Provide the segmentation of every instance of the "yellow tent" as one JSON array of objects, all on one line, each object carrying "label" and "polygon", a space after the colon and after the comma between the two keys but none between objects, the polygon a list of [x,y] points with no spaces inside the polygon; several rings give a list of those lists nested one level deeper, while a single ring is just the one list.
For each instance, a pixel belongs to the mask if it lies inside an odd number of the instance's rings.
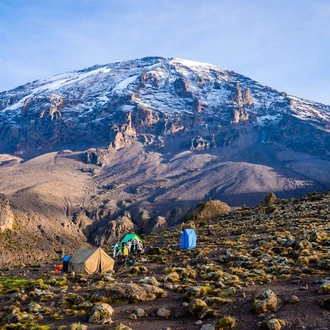
[{"label": "yellow tent", "polygon": [[90,250],[84,248],[80,248],[74,256],[70,260],[68,270],[73,271],[77,273],[86,273],[91,274],[97,272],[107,272],[113,270],[114,266],[114,261],[102,248],[98,248]]}]

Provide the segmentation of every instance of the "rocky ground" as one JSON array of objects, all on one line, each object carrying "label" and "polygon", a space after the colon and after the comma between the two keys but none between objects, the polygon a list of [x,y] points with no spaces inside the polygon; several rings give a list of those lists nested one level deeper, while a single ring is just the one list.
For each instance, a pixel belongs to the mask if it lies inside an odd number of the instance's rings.
[{"label": "rocky ground", "polygon": [[[144,237],[146,244],[151,247],[151,253],[143,255],[147,260],[128,266],[123,266],[116,262],[114,273],[89,275],[73,274],[54,274],[55,266],[61,261],[53,260],[43,263],[1,269],[0,286],[0,329],[124,329],[128,330],[183,329],[209,330],[214,329],[299,329],[320,330],[330,329],[330,229],[328,224],[330,219],[330,191],[322,194],[313,193],[303,198],[296,198],[281,201],[269,193],[260,205],[254,208],[241,208],[217,217],[211,212],[192,213],[182,225],[156,234],[152,233]],[[182,228],[195,228],[198,240],[196,249],[180,250],[180,237]]]}]

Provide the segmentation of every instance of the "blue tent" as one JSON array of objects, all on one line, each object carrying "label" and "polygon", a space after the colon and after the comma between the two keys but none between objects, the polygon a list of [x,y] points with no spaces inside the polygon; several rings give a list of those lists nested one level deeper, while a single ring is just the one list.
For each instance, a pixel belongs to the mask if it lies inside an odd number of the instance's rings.
[{"label": "blue tent", "polygon": [[196,232],[195,233],[194,229],[184,229],[184,230],[181,235],[181,248],[184,249],[196,248],[197,237]]}]

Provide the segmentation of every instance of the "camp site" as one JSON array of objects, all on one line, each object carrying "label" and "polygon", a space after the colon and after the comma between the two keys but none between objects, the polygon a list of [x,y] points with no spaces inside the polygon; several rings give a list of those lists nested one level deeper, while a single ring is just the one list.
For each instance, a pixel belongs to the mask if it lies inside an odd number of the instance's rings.
[{"label": "camp site", "polygon": [[[102,248],[100,247],[92,249],[80,248],[73,256],[69,258],[68,265],[68,272],[72,272],[78,274],[88,274],[113,272],[114,270],[115,264],[119,265],[124,263],[122,250],[126,245],[132,246],[127,257],[127,265],[134,265],[137,261],[142,262],[148,259],[139,255],[138,247],[133,244],[141,243],[142,249],[140,253],[146,252],[143,246],[143,241],[140,236],[135,233],[128,233],[123,236],[117,249],[117,253],[111,253],[109,249],[109,254]],[[65,272],[64,267],[64,263],[56,266],[55,273],[58,274]],[[110,254],[115,256],[111,258]]]},{"label": "camp site", "polygon": [[[157,233],[143,234],[135,233],[142,239],[144,246],[141,261],[133,252],[129,260],[137,260],[134,265],[120,263],[123,256],[113,257],[113,245],[89,247],[83,246],[72,253],[68,273],[62,272],[60,265],[62,256],[70,251],[63,251],[53,260],[49,260],[47,264],[36,263],[0,269],[0,315],[4,315],[0,321],[0,329],[75,330],[117,330],[121,329],[140,330],[170,329],[189,330],[219,329],[224,328],[237,330],[270,329],[276,323],[277,329],[299,330],[304,323],[306,330],[328,329],[329,322],[327,305],[329,297],[329,236],[327,232],[328,220],[324,218],[323,224],[318,227],[311,221],[315,197],[300,202],[280,201],[275,205],[279,209],[292,207],[291,220],[297,205],[307,205],[310,215],[309,219],[298,219],[291,225],[286,218],[277,221],[278,227],[276,233],[268,216],[260,220],[260,209],[267,210],[267,206],[260,206],[255,209],[245,209],[222,215],[216,220],[207,220],[203,217]],[[134,236],[130,232],[122,234],[114,244],[128,243]],[[329,205],[328,200],[320,206],[324,208]]]},{"label": "camp site", "polygon": [[[138,262],[143,262],[147,260],[146,255],[150,253],[150,252],[159,251],[159,247],[155,245],[146,247],[143,246],[144,240],[137,234],[132,232],[130,233],[126,233],[121,240],[115,252],[108,251],[108,254],[103,248],[99,247],[94,249],[80,248],[70,259],[68,265],[68,272],[87,274],[102,273],[113,272],[115,268],[115,265],[133,266]],[[197,241],[197,235],[194,229],[184,229],[180,236],[180,245],[181,249],[192,249],[196,247]],[[60,274],[64,272],[63,265],[58,265],[55,270],[56,274]],[[126,263],[122,251],[127,245],[129,249]],[[145,256],[139,255],[136,244],[142,243],[143,248],[141,253]],[[111,248],[114,249],[115,245]]]}]

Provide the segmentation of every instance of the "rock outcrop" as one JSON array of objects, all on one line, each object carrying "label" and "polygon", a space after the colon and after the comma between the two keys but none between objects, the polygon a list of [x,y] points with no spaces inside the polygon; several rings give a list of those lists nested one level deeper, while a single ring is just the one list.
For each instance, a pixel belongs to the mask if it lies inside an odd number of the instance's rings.
[{"label": "rock outcrop", "polygon": [[81,230],[73,229],[72,227],[64,228],[63,223],[51,222],[41,214],[36,216],[25,211],[16,205],[11,205],[5,195],[0,195],[0,217],[1,221],[0,240],[0,267],[44,262],[46,260],[57,259],[65,254],[73,254],[80,246],[90,247],[86,237]]},{"label": "rock outcrop", "polygon": [[11,209],[9,200],[8,199],[5,195],[1,194],[0,195],[0,232],[2,232],[7,229],[12,229],[14,224],[14,215]]},{"label": "rock outcrop", "polygon": [[114,220],[110,221],[103,221],[103,225],[96,222],[93,223],[93,227],[96,229],[91,229],[88,237],[91,242],[95,245],[99,246],[106,245],[110,245],[122,237],[127,233],[132,232],[136,232],[138,228],[132,221],[131,216],[129,212],[125,212],[123,215]]},{"label": "rock outcrop", "polygon": [[186,215],[184,219],[185,221],[194,220],[212,220],[217,219],[220,215],[230,213],[231,209],[226,203],[216,200],[209,200],[209,201],[201,203],[200,203]]}]

